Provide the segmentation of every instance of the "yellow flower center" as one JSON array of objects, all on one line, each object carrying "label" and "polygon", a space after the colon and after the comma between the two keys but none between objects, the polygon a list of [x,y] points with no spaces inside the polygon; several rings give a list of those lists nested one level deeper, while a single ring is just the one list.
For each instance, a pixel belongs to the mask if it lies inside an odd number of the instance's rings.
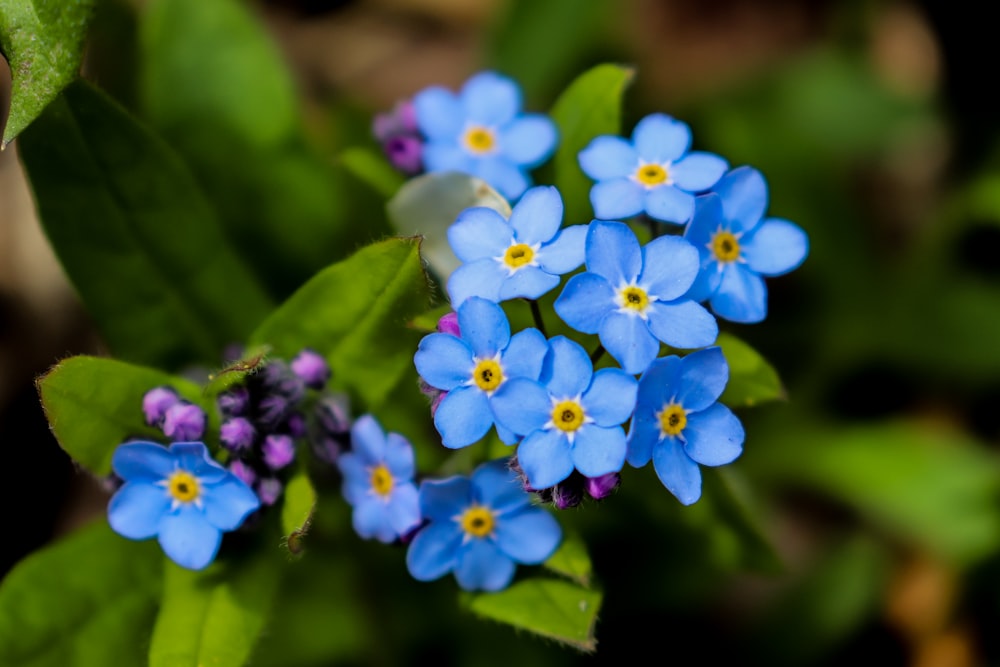
[{"label": "yellow flower center", "polygon": [[668,177],[668,173],[663,166],[656,164],[647,164],[639,166],[635,174],[635,179],[641,184],[647,187],[653,187],[661,184],[667,181]]},{"label": "yellow flower center", "polygon": [[498,362],[492,359],[486,359],[478,362],[473,372],[473,379],[477,387],[486,392],[492,392],[503,382],[504,378],[501,366]]},{"label": "yellow flower center", "polygon": [[493,130],[480,126],[473,126],[466,130],[464,137],[464,144],[469,151],[475,154],[484,154],[494,150],[496,143],[496,139]]},{"label": "yellow flower center", "polygon": [[557,403],[552,410],[552,421],[556,428],[568,433],[576,432],[584,423],[585,419],[585,414],[581,406],[576,401],[568,400]]},{"label": "yellow flower center", "polygon": [[189,503],[198,499],[201,494],[201,487],[196,477],[184,470],[177,470],[167,479],[167,490],[171,497],[178,502]]},{"label": "yellow flower center", "polygon": [[639,313],[643,313],[649,305],[649,298],[645,290],[635,285],[626,287],[620,291],[621,307],[633,310]]},{"label": "yellow flower center", "polygon": [[379,495],[384,497],[390,494],[394,484],[394,480],[391,474],[384,464],[380,464],[371,469],[370,480],[371,486],[374,492]]},{"label": "yellow flower center", "polygon": [[665,406],[657,415],[660,421],[661,433],[665,436],[676,436],[682,432],[686,426],[687,421],[686,412],[680,405],[674,403]]},{"label": "yellow flower center", "polygon": [[467,535],[478,538],[482,538],[488,536],[493,533],[495,526],[495,518],[493,513],[489,508],[482,506],[470,506],[462,515],[460,521],[462,529]]},{"label": "yellow flower center", "polygon": [[728,231],[718,231],[712,238],[711,249],[718,261],[723,262],[731,262],[737,260],[740,255],[740,245],[735,235]]},{"label": "yellow flower center", "polygon": [[509,269],[517,269],[532,262],[535,253],[533,249],[527,244],[520,243],[509,246],[504,255],[504,262]]}]

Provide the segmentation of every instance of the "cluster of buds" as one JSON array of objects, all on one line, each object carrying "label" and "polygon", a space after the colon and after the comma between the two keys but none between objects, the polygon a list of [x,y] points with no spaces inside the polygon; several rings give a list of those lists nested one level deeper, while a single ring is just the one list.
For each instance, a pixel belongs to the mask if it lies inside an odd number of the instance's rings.
[{"label": "cluster of buds", "polygon": [[423,169],[422,157],[424,140],[417,123],[416,114],[412,103],[408,100],[399,102],[391,111],[376,115],[373,125],[373,133],[381,145],[383,151],[394,167],[406,174],[413,175],[421,173]]},{"label": "cluster of buds", "polygon": [[565,510],[578,506],[587,497],[599,501],[611,495],[618,487],[621,481],[619,472],[614,472],[596,477],[587,477],[575,471],[564,480],[551,487],[543,489],[535,489],[531,487],[515,455],[509,460],[509,466],[517,475],[525,491],[532,493],[543,503],[550,503],[560,510]]},{"label": "cluster of buds", "polygon": [[143,410],[146,423],[161,430],[170,442],[189,442],[201,440],[206,428],[206,414],[200,407],[181,398],[172,388],[163,386],[154,388],[145,394],[143,400]]}]

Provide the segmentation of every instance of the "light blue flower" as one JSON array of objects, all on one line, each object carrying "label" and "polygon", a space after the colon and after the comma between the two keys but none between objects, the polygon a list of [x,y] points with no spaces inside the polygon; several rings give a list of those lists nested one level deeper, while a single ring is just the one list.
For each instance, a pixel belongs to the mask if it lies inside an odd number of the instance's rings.
[{"label": "light blue flower", "polygon": [[626,447],[625,434],[620,425],[630,417],[635,405],[637,386],[635,379],[620,369],[602,369],[595,373],[588,355],[580,345],[561,335],[549,340],[550,349],[539,381],[523,378],[512,379],[497,391],[492,404],[499,424],[524,437],[517,450],[518,461],[533,489],[544,489],[563,481],[576,469],[586,477],[597,477],[621,470],[625,461]]},{"label": "light blue flower", "polygon": [[512,210],[509,220],[491,208],[477,207],[464,210],[446,232],[454,254],[464,263],[449,278],[447,287],[453,308],[458,308],[469,296],[478,296],[497,302],[520,297],[536,299],[560,284],[559,276],[574,270],[584,263],[584,244],[587,226],[577,225],[560,230],[563,213],[563,202],[556,187],[542,186],[530,189]]},{"label": "light blue flower", "polygon": [[167,556],[182,567],[197,570],[202,569],[213,561],[220,545],[222,533],[236,530],[250,513],[259,508],[260,502],[250,487],[211,458],[205,445],[200,442],[173,443],[169,449],[153,442],[138,441],[120,445],[113,454],[112,463],[114,472],[126,482],[112,497],[108,507],[108,519],[113,530],[126,538],[140,540],[156,537]]},{"label": "light blue flower", "polygon": [[731,170],[713,189],[714,193],[697,198],[696,212],[684,235],[699,251],[701,258],[701,270],[689,296],[698,301],[708,301],[715,314],[730,321],[749,323],[763,321],[767,312],[767,291],[763,276],[778,276],[797,268],[808,255],[808,237],[802,229],[787,220],[763,217],[767,207],[768,191],[763,177],[758,170],[746,166]]},{"label": "light blue flower", "polygon": [[523,488],[516,474],[509,470],[504,459],[480,465],[470,477],[461,476],[421,482],[419,497],[422,515],[430,522],[417,533],[409,547],[406,560],[408,569],[413,577],[422,581],[435,580],[452,571],[462,589],[469,590],[498,591],[508,586],[518,564],[540,564],[549,558],[560,543],[562,535],[560,526],[548,512],[531,504],[531,497]]},{"label": "light blue flower", "polygon": [[597,218],[607,220],[619,220],[644,212],[651,217],[668,223],[685,224],[694,212],[694,193],[706,190],[716,183],[728,168],[728,162],[715,154],[689,151],[692,133],[686,124],[662,113],[645,116],[634,128],[631,142],[616,136],[598,136],[579,155],[580,166],[586,174],[597,182],[590,191],[590,199]]},{"label": "light blue flower", "polygon": [[395,433],[386,434],[372,415],[364,415],[355,421],[351,429],[352,450],[339,456],[337,464],[343,476],[342,494],[353,507],[353,525],[356,532],[365,539],[374,538],[384,543],[391,543],[419,526],[421,520],[417,489],[413,482],[415,468],[413,448],[406,439]]},{"label": "light blue flower", "polygon": [[554,150],[557,139],[556,125],[543,114],[521,114],[521,93],[515,82],[494,72],[482,72],[469,79],[457,95],[439,86],[430,87],[418,93],[413,100],[418,126],[427,139],[422,153],[426,171],[458,171],[481,178],[510,200],[518,198],[531,184],[527,171],[543,162]]},{"label": "light blue flower", "polygon": [[691,349],[713,344],[718,334],[717,323],[711,313],[685,295],[698,274],[699,258],[697,250],[684,239],[674,236],[660,237],[642,247],[629,227],[619,222],[594,221],[590,226],[586,242],[587,272],[572,276],[554,305],[557,314],[570,326],[584,333],[597,334],[606,350],[631,374],[641,373],[658,354],[660,341],[677,348]]},{"label": "light blue flower", "polygon": [[[434,422],[446,448],[460,448],[473,444],[486,434],[495,421],[492,406],[495,392],[513,377],[538,378],[549,346],[544,337],[537,329],[525,329],[512,337],[506,315],[497,304],[479,297],[470,297],[457,309],[460,337],[446,333],[434,333],[423,338],[414,357],[415,366],[422,379],[430,386],[447,392],[434,412]],[[513,444],[515,435],[497,423],[498,434],[505,443]]]},{"label": "light blue flower", "polygon": [[717,402],[728,380],[729,370],[721,349],[715,347],[692,353],[682,358],[670,356],[654,361],[640,379],[636,410],[630,426],[627,461],[634,467],[644,466],[652,459],[655,471],[665,487],[686,506],[700,499],[702,478],[699,465],[718,466],[732,462],[741,454],[745,432],[738,418],[725,406]]}]

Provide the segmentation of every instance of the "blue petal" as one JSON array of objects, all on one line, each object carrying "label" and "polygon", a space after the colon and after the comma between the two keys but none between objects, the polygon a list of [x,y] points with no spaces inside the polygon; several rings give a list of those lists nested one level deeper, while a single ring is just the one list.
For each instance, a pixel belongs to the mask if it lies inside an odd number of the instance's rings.
[{"label": "blue petal", "polygon": [[581,168],[587,176],[596,181],[627,178],[635,172],[639,165],[639,156],[631,144],[620,137],[612,136],[599,136],[594,139],[578,154],[578,160]]},{"label": "blue petal", "polygon": [[386,509],[386,513],[390,524],[397,536],[402,536],[420,524],[421,520],[418,491],[413,483],[406,483],[395,486]]},{"label": "blue petal", "polygon": [[682,156],[689,148],[691,141],[691,133],[687,124],[661,113],[655,113],[647,116],[638,122],[633,131],[632,139],[639,156],[645,161],[658,163],[673,162]]},{"label": "blue petal", "polygon": [[426,336],[421,340],[414,356],[414,364],[419,375],[430,385],[439,389],[449,391],[469,380],[474,369],[472,358],[472,351],[467,343],[450,334],[434,333]]},{"label": "blue petal", "polygon": [[527,436],[518,447],[517,455],[519,463],[533,489],[542,489],[550,487],[567,478],[572,472],[574,468],[570,445],[563,433],[555,429],[535,431]]},{"label": "blue petal", "polygon": [[702,411],[717,401],[724,390],[729,378],[729,367],[720,347],[713,347],[694,352],[684,357],[680,363],[680,372],[677,377],[675,388],[675,400],[688,411]]},{"label": "blue petal", "polygon": [[462,476],[454,476],[450,478],[426,480],[422,481],[419,488],[420,511],[423,517],[435,522],[453,523],[453,519],[463,511],[471,502],[471,484],[469,478]]},{"label": "blue petal", "polygon": [[642,186],[627,178],[599,181],[591,188],[589,196],[596,218],[603,220],[621,220],[641,213],[644,209],[645,190]]},{"label": "blue petal", "polygon": [[571,398],[581,395],[590,385],[594,370],[588,354],[579,344],[563,336],[556,336],[549,340],[550,352],[544,363],[540,381],[544,383],[552,396],[558,399]]},{"label": "blue petal", "polygon": [[697,248],[703,257],[711,253],[709,247],[712,237],[720,227],[728,230],[730,226],[728,221],[723,216],[722,201],[717,194],[701,195],[695,198],[695,211],[690,223],[684,233],[684,238]]},{"label": "blue petal", "polygon": [[415,470],[415,464],[413,447],[405,438],[396,433],[389,433],[386,438],[386,444],[384,461],[388,469],[397,483],[412,480]]},{"label": "blue petal", "polygon": [[513,336],[502,357],[502,366],[504,375],[508,379],[523,377],[533,380],[537,380],[540,374],[545,357],[549,350],[548,342],[538,329],[531,328],[521,331]]},{"label": "blue petal", "polygon": [[458,308],[457,316],[461,338],[469,344],[475,357],[482,359],[495,357],[497,353],[507,347],[510,340],[510,327],[504,311],[494,302],[478,297],[471,297]]},{"label": "blue petal", "polygon": [[260,500],[251,488],[231,473],[227,473],[227,477],[220,482],[205,485],[203,498],[205,519],[216,528],[223,531],[233,531],[240,527],[246,518],[260,507]]},{"label": "blue petal", "polygon": [[531,507],[515,515],[503,518],[497,522],[495,540],[500,550],[516,562],[532,565],[541,563],[548,559],[559,545],[562,537],[562,530],[554,517],[541,508]]},{"label": "blue petal", "polygon": [[502,424],[496,422],[494,424],[498,438],[506,445],[513,445],[520,439],[518,435],[509,429],[505,428]]},{"label": "blue petal", "polygon": [[589,388],[584,394],[581,402],[585,412],[598,425],[604,427],[616,426],[628,420],[635,409],[638,385],[634,377],[619,369],[606,368],[596,372]]},{"label": "blue petal", "polygon": [[690,192],[697,192],[706,190],[715,185],[725,173],[729,166],[726,160],[714,154],[703,152],[691,152],[670,167],[670,175],[675,186],[682,190]]},{"label": "blue petal", "polygon": [[808,237],[800,227],[784,219],[768,218],[742,245],[743,255],[752,270],[766,276],[777,276],[788,272],[798,267],[807,256],[809,247]]},{"label": "blue petal", "polygon": [[198,478],[202,482],[216,482],[221,480],[229,474],[227,470],[210,456],[208,449],[202,442],[175,442],[169,446],[169,451],[176,459],[180,468],[189,472]]},{"label": "blue petal", "polygon": [[550,243],[543,246],[536,254],[535,258],[542,269],[551,274],[560,275],[573,271],[585,262],[585,242],[588,229],[588,225],[574,225],[561,230]]},{"label": "blue petal", "polygon": [[719,316],[730,321],[744,323],[755,323],[765,319],[767,311],[767,292],[765,283],[762,277],[740,264],[734,263],[724,267],[719,288],[710,300],[711,309]]},{"label": "blue petal", "polygon": [[589,226],[586,242],[586,251],[587,271],[597,274],[606,279],[612,288],[618,288],[633,281],[642,269],[642,253],[636,236],[628,226],[620,222],[593,221]]},{"label": "blue petal", "polygon": [[563,214],[563,203],[557,188],[550,186],[539,186],[529,189],[512,210],[509,223],[515,232],[517,241],[531,245],[547,242],[555,236],[561,225]]},{"label": "blue petal", "polygon": [[432,142],[424,145],[421,154],[421,159],[427,172],[441,172],[452,171],[468,174],[472,173],[477,160],[463,148],[453,142],[449,143],[440,142]]},{"label": "blue petal", "polygon": [[680,373],[683,368],[682,360],[675,355],[655,359],[645,371],[639,381],[639,388],[637,398],[636,414],[659,411],[667,403],[674,399],[679,386]]},{"label": "blue petal", "polygon": [[660,437],[660,432],[658,420],[648,418],[640,420],[638,413],[630,427],[627,443],[626,459],[631,466],[638,468],[644,466],[651,460],[653,450]]},{"label": "blue petal", "polygon": [[586,272],[571,277],[554,304],[555,311],[564,322],[574,329],[589,334],[594,334],[599,331],[601,323],[607,314],[615,309],[613,289],[605,279],[595,273]]},{"label": "blue petal", "polygon": [[596,477],[613,472],[619,472],[625,463],[627,446],[625,434],[621,427],[604,428],[591,424],[586,424],[576,432],[572,454],[573,463],[579,472],[588,477]]},{"label": "blue petal", "polygon": [[718,326],[714,317],[702,306],[692,301],[683,300],[668,303],[660,302],[652,303],[647,311],[650,331],[660,340],[673,347],[684,349],[692,349],[708,346],[715,342],[718,334]]},{"label": "blue petal", "polygon": [[448,392],[439,404],[434,416],[434,423],[442,438],[442,443],[446,447],[453,449],[465,447],[478,441],[488,432],[494,421],[492,412],[485,393],[477,387],[467,386],[456,388]]},{"label": "blue petal", "polygon": [[717,261],[709,260],[703,263],[697,277],[688,292],[684,295],[686,298],[696,302],[704,302],[710,299],[717,291],[722,279],[722,267]]},{"label": "blue petal", "polygon": [[478,260],[502,256],[514,236],[513,230],[508,222],[494,209],[483,207],[472,207],[462,211],[451,226],[447,230],[448,241],[456,256],[463,262],[473,262]]},{"label": "blue petal", "polygon": [[474,539],[462,551],[455,569],[455,575],[460,587],[466,590],[498,591],[507,587],[514,575],[515,564],[509,557],[503,554],[492,540],[484,539]]},{"label": "blue petal", "polygon": [[542,114],[526,114],[517,118],[502,129],[499,139],[501,149],[505,156],[522,167],[532,168],[540,164],[552,154],[557,142],[557,129],[552,120]]},{"label": "blue petal", "polygon": [[551,402],[549,393],[540,383],[523,377],[510,379],[502,384],[491,397],[490,406],[499,424],[519,435],[525,435],[543,426],[551,417]]},{"label": "blue petal", "polygon": [[711,189],[719,195],[725,217],[729,220],[738,223],[743,231],[748,231],[754,228],[764,215],[768,202],[768,189],[762,174],[748,165],[734,169],[727,174]]},{"label": "blue petal", "polygon": [[463,534],[455,521],[449,520],[431,523],[418,532],[409,546],[406,557],[407,569],[414,578],[420,581],[429,581],[437,579],[454,569]]},{"label": "blue petal", "polygon": [[463,86],[460,95],[468,120],[472,122],[490,126],[499,126],[512,121],[521,109],[521,96],[519,88],[513,80],[493,72],[480,72],[469,79]]},{"label": "blue petal", "polygon": [[479,466],[472,475],[473,501],[489,507],[494,511],[502,514],[516,511],[530,504],[530,497],[524,490],[518,475],[511,470],[508,465],[508,459],[497,459]]},{"label": "blue petal", "polygon": [[[603,321],[599,334],[601,343],[613,358],[619,362],[627,373],[636,374],[642,373],[659,353],[659,343],[652,333],[646,321],[635,315],[617,312],[612,312]],[[650,312],[659,303],[653,303],[646,312]]]},{"label": "blue petal", "polygon": [[352,521],[355,532],[364,539],[370,539],[374,538],[383,543],[392,543],[397,536],[389,520],[386,503],[383,498],[375,496],[368,496],[355,505],[352,514]]},{"label": "blue petal", "polygon": [[433,86],[418,93],[413,99],[414,110],[418,127],[423,134],[432,139],[447,140],[456,138],[463,129],[465,122],[465,114],[456,95],[442,87]]},{"label": "blue petal", "polygon": [[508,200],[513,201],[522,195],[530,186],[531,182],[527,175],[514,163],[505,157],[501,156],[489,156],[476,161],[471,168],[471,173],[485,181],[493,187]]},{"label": "blue petal", "polygon": [[503,281],[500,286],[499,295],[501,301],[522,297],[528,299],[536,299],[557,287],[560,281],[559,277],[546,272],[540,268],[532,266],[524,266]]},{"label": "blue petal", "polygon": [[180,566],[194,570],[201,570],[213,561],[220,545],[222,532],[207,522],[203,514],[192,504],[181,508],[178,514],[169,514],[164,516],[161,521],[158,540],[163,550],[168,557]]},{"label": "blue petal", "polygon": [[643,203],[643,208],[649,216],[661,221],[676,224],[685,224],[692,218],[695,208],[695,199],[693,195],[671,185],[662,185],[652,189],[645,193]]},{"label": "blue petal", "polygon": [[742,424],[729,408],[716,402],[704,411],[689,413],[687,424],[683,432],[686,442],[684,446],[685,451],[692,460],[703,465],[716,466],[730,463],[740,455],[744,438],[744,430]]},{"label": "blue petal", "polygon": [[161,519],[167,512],[171,503],[168,493],[164,488],[143,481],[126,482],[114,495],[108,506],[108,519],[112,529],[119,534],[129,539],[140,540],[151,538],[157,534]]},{"label": "blue petal", "polygon": [[166,447],[152,442],[144,441],[135,441],[118,446],[113,454],[112,461],[112,466],[115,472],[124,480],[137,480],[155,481],[168,477],[177,468],[177,460]]},{"label": "blue petal", "polygon": [[467,299],[471,297],[479,297],[496,302],[500,300],[500,289],[507,277],[507,272],[495,259],[483,259],[468,264],[464,264],[452,273],[447,282],[447,289],[452,307],[457,309]]},{"label": "blue petal", "polygon": [[[366,414],[356,420],[351,428],[351,448],[366,465],[375,465],[381,463],[385,457],[386,439],[382,428],[372,415]],[[432,334],[439,336],[445,336],[445,334]]]},{"label": "blue petal", "polygon": [[342,494],[349,504],[355,505],[368,495],[371,487],[369,467],[355,452],[347,452],[340,455],[337,459],[337,465],[343,477]]},{"label": "blue petal", "polygon": [[666,438],[654,447],[652,459],[655,471],[663,484],[682,504],[689,505],[697,501],[701,495],[701,474],[697,463],[690,459],[684,451],[680,443],[674,438]]},{"label": "blue petal", "polygon": [[662,236],[652,241],[643,247],[643,268],[637,283],[651,295],[663,301],[675,300],[684,295],[692,285],[698,273],[700,265],[699,253],[689,242],[678,236]]}]

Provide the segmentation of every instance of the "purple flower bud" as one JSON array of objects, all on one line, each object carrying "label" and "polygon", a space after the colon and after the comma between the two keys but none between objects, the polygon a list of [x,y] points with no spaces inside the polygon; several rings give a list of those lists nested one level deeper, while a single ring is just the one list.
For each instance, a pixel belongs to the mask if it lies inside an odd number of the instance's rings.
[{"label": "purple flower bud", "polygon": [[242,452],[248,450],[253,444],[256,434],[256,430],[250,421],[242,417],[234,417],[223,422],[220,428],[220,440],[223,446],[227,449],[234,452]]},{"label": "purple flower bud", "polygon": [[256,473],[250,465],[241,459],[235,459],[228,464],[228,470],[248,486],[253,487],[257,477]]},{"label": "purple flower bud", "polygon": [[303,350],[291,361],[291,370],[304,382],[307,387],[318,390],[322,389],[331,376],[331,371],[324,357],[309,348]]},{"label": "purple flower bud", "polygon": [[307,433],[307,427],[305,418],[302,413],[294,412],[288,418],[286,423],[288,431],[293,438],[303,438]]},{"label": "purple flower bud", "polygon": [[142,407],[145,417],[146,423],[151,426],[158,426],[162,424],[166,411],[181,400],[174,390],[167,387],[155,387],[144,394]]},{"label": "purple flower bud", "polygon": [[449,334],[457,337],[461,336],[457,312],[452,311],[442,316],[437,323],[437,332]]},{"label": "purple flower bud", "polygon": [[618,472],[613,472],[594,478],[586,478],[585,489],[588,495],[595,500],[600,500],[606,498],[617,488],[620,483],[620,476]]},{"label": "purple flower bud", "polygon": [[381,113],[376,115],[373,122],[373,134],[379,141],[383,141],[392,136],[400,134],[419,134],[419,130],[417,125],[415,108],[410,100],[400,100],[391,111]]},{"label": "purple flower bud", "polygon": [[570,478],[564,482],[552,487],[551,491],[552,501],[558,509],[563,510],[575,507],[580,504],[583,498],[583,489]]},{"label": "purple flower bud", "polygon": [[352,425],[352,421],[350,417],[350,402],[348,396],[340,393],[324,395],[317,403],[315,409],[315,414],[318,424],[326,434],[337,435],[348,433]]},{"label": "purple flower bud", "polygon": [[301,378],[293,372],[284,361],[272,361],[262,370],[261,377],[266,393],[282,395],[290,404],[296,404],[303,398],[305,390],[305,384]]},{"label": "purple flower bud", "polygon": [[418,136],[398,135],[384,141],[382,145],[383,151],[391,163],[398,169],[407,174],[418,174],[422,169],[423,142]]},{"label": "purple flower bud", "polygon": [[165,413],[162,428],[164,434],[174,442],[189,441],[196,441],[201,439],[205,431],[206,416],[203,410],[199,407],[186,401],[182,401],[170,407]]},{"label": "purple flower bud", "polygon": [[265,437],[262,447],[264,461],[271,470],[278,470],[285,467],[293,461],[295,456],[294,441],[291,436],[283,434],[272,434]]},{"label": "purple flower bud", "polygon": [[239,385],[233,387],[219,395],[217,399],[217,404],[219,409],[223,416],[228,417],[242,416],[245,415],[249,406],[250,398],[249,390],[245,386]]},{"label": "purple flower bud", "polygon": [[283,491],[283,485],[279,479],[271,477],[258,479],[255,490],[259,499],[263,505],[270,506],[274,505],[280,497]]},{"label": "purple flower bud", "polygon": [[319,436],[310,438],[309,443],[314,456],[321,461],[331,465],[335,465],[344,449],[344,445],[339,441],[332,437],[319,435]]},{"label": "purple flower bud", "polygon": [[430,407],[430,413],[432,418],[434,417],[439,406],[448,392],[440,392],[433,398]]},{"label": "purple flower bud", "polygon": [[272,428],[284,421],[288,414],[291,406],[286,398],[278,394],[271,394],[263,397],[258,405],[258,421],[265,426]]}]

